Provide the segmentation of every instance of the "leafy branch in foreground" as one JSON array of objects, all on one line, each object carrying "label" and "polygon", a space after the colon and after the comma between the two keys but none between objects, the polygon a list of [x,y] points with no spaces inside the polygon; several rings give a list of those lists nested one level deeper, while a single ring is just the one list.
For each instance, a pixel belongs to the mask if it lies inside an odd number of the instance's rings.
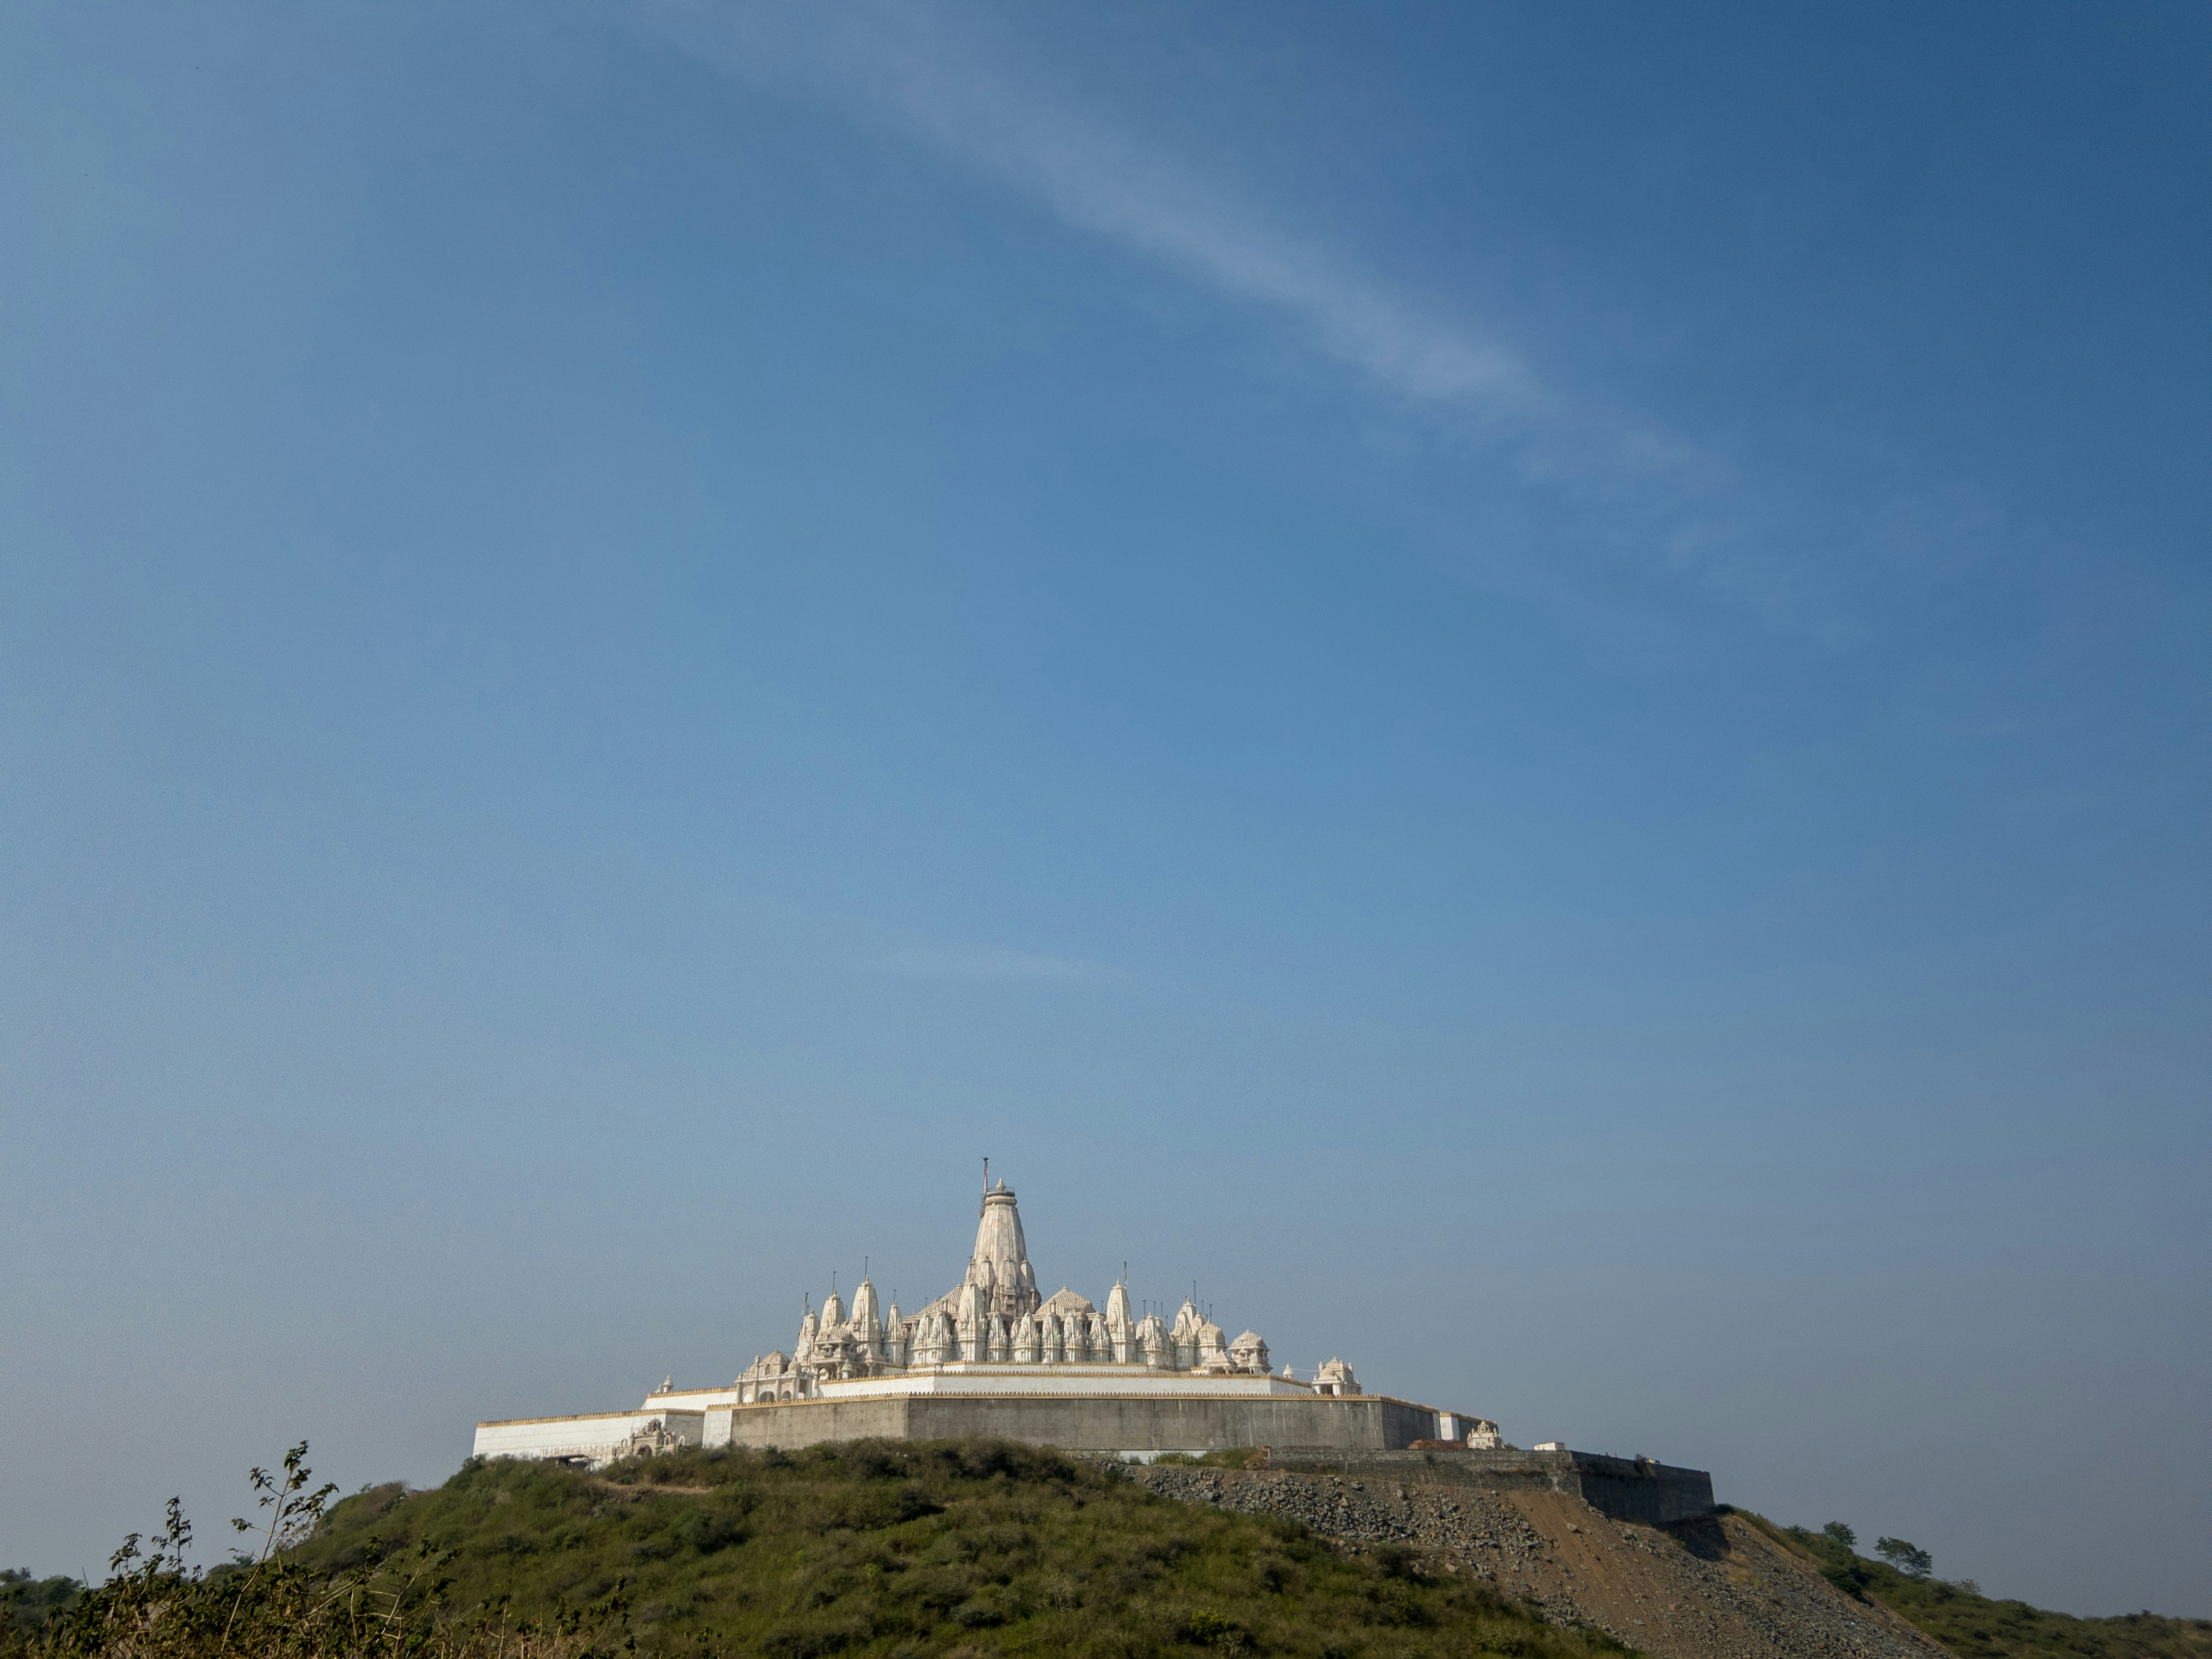
[{"label": "leafy branch in foreground", "polygon": [[514,1618],[502,1600],[453,1617],[447,1606],[451,1554],[425,1538],[404,1556],[389,1556],[372,1537],[354,1565],[337,1572],[310,1569],[289,1555],[323,1523],[334,1485],[311,1489],[305,1442],[286,1453],[281,1474],[254,1468],[249,1477],[266,1519],[233,1521],[239,1532],[259,1534],[259,1552],[204,1572],[188,1561],[193,1530],[177,1498],[169,1500],[161,1529],[150,1539],[131,1533],[112,1556],[107,1582],[76,1595],[35,1625],[14,1620],[0,1627],[0,1656],[7,1659],[605,1659],[634,1650],[621,1584],[589,1607],[563,1610],[544,1621]]}]

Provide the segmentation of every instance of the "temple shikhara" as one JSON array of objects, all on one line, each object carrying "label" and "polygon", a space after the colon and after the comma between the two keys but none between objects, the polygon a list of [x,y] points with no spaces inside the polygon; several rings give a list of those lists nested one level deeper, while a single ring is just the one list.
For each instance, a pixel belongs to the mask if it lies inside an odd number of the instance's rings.
[{"label": "temple shikhara", "polygon": [[1348,1364],[1333,1358],[1301,1380],[1289,1364],[1273,1372],[1267,1340],[1249,1328],[1232,1339],[1189,1297],[1170,1322],[1155,1311],[1135,1316],[1126,1281],[1113,1283],[1101,1308],[1069,1288],[1046,1297],[1038,1291],[1013,1190],[987,1178],[974,1249],[959,1284],[909,1316],[884,1305],[865,1274],[847,1306],[836,1291],[805,1315],[791,1349],[757,1358],[727,1386],[681,1390],[669,1379],[635,1410],[479,1423],[474,1443],[477,1455],[555,1458],[591,1464],[687,1445],[795,1446],[878,1436],[922,1439],[983,1434],[1134,1457],[1255,1445],[1383,1450],[1426,1443],[1480,1448],[1499,1444],[1495,1423],[1364,1391]]}]

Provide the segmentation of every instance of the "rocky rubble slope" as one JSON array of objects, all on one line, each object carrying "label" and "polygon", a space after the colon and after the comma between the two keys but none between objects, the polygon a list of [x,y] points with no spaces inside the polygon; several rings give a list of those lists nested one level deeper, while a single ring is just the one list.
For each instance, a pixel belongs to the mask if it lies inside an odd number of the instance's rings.
[{"label": "rocky rubble slope", "polygon": [[1153,1466],[1130,1470],[1131,1478],[1161,1495],[1242,1512],[1293,1516],[1321,1533],[1363,1546],[1397,1542],[1423,1550],[1442,1571],[1473,1572],[1559,1626],[1597,1629],[1660,1659],[1948,1659],[1944,1651],[1886,1609],[1845,1597],[1750,1523],[1733,1516],[1662,1528],[1615,1522],[1577,1498],[1547,1492],[1491,1492],[1470,1486],[1290,1473]]}]

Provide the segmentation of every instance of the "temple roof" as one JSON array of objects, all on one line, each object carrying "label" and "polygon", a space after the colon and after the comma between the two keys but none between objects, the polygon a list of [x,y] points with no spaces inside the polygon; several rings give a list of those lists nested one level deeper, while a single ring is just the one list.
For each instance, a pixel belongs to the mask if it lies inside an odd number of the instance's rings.
[{"label": "temple roof", "polygon": [[983,1194],[975,1245],[961,1286],[951,1294],[955,1297],[970,1285],[982,1294],[983,1311],[1012,1320],[1036,1310],[1041,1301],[1029,1260],[1014,1192],[1001,1180]]}]

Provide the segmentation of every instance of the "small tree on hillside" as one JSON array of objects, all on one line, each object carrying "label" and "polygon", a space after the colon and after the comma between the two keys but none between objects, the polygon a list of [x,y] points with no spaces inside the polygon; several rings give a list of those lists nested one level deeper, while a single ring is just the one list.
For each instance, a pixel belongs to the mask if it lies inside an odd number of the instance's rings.
[{"label": "small tree on hillside", "polygon": [[1822,1528],[1823,1534],[1827,1539],[1846,1549],[1856,1549],[1856,1533],[1848,1524],[1832,1520]]},{"label": "small tree on hillside", "polygon": [[1927,1580],[1932,1571],[1932,1554],[1902,1539],[1885,1536],[1876,1541],[1875,1553],[1904,1576],[1917,1580]]}]

